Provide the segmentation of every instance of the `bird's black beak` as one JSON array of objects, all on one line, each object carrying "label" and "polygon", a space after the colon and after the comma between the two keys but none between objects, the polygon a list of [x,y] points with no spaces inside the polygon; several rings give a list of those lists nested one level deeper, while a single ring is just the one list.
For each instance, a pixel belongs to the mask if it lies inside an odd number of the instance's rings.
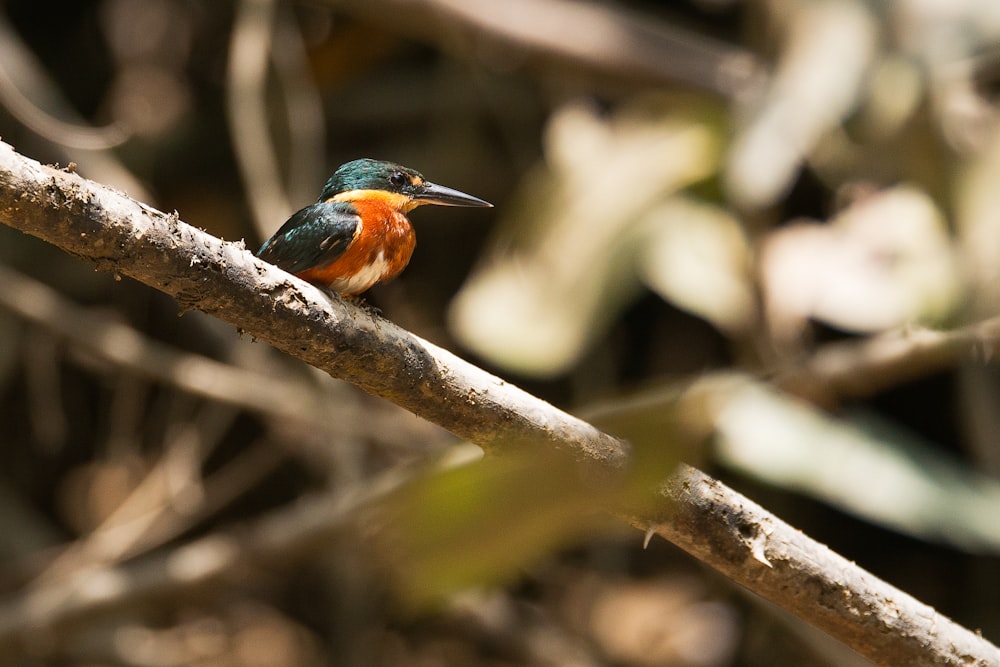
[{"label": "bird's black beak", "polygon": [[412,198],[417,205],[430,204],[449,206],[474,207],[492,207],[492,204],[484,200],[451,188],[424,181]]}]

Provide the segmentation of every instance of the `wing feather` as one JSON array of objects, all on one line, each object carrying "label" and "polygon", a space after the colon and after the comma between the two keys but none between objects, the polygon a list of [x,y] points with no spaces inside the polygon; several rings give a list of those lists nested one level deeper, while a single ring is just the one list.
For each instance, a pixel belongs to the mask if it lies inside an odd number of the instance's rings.
[{"label": "wing feather", "polygon": [[361,224],[361,219],[349,202],[321,202],[301,209],[289,218],[282,226],[257,252],[258,257],[294,274],[319,266],[330,264],[343,254],[355,237]]}]

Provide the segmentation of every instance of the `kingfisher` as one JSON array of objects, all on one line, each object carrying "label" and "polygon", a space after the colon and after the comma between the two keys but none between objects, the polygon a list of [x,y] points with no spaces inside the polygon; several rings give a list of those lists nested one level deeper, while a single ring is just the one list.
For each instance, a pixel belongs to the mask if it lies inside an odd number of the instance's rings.
[{"label": "kingfisher", "polygon": [[348,297],[359,295],[378,283],[390,280],[399,274],[409,262],[416,244],[415,234],[407,213],[424,204],[472,207],[493,207],[489,202],[451,188],[429,182],[418,171],[391,162],[364,158],[348,162],[337,168],[324,187],[316,203],[294,213],[257,252],[258,257],[308,281]]}]

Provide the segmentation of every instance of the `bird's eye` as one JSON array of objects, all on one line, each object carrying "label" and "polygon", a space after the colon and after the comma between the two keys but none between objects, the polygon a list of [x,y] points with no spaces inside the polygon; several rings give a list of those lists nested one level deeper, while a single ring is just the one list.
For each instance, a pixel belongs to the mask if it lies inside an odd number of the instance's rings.
[{"label": "bird's eye", "polygon": [[408,184],[409,184],[409,180],[404,173],[400,172],[394,172],[390,177],[390,183],[395,187],[400,188]]}]

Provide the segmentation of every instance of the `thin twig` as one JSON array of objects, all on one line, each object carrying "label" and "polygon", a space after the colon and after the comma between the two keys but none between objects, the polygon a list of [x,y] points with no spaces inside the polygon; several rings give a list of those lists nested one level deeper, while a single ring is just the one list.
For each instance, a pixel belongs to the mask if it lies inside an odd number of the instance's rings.
[{"label": "thin twig", "polygon": [[[288,149],[286,182],[288,198],[292,204],[304,205],[315,197],[323,176],[325,155],[326,133],[323,99],[314,79],[302,30],[295,14],[293,5],[281,3],[276,7],[274,44],[271,54],[274,74],[281,92],[285,120],[283,129],[288,133]],[[270,226],[260,231],[269,236],[273,230]],[[274,223],[285,218],[269,221]]]},{"label": "thin twig", "polygon": [[108,569],[122,561],[152,550],[179,535],[231,502],[269,473],[283,460],[284,451],[273,442],[260,441],[250,446],[231,462],[205,479],[193,474],[183,480],[179,493],[197,486],[204,490],[193,504],[179,508],[166,493],[172,490],[165,481],[169,454],[151,468],[145,477],[128,496],[102,524],[54,557],[32,581],[32,587],[38,587],[41,582],[59,584],[96,568]]},{"label": "thin twig", "polygon": [[233,146],[257,230],[261,238],[266,238],[272,230],[268,227],[275,220],[283,220],[292,212],[283,188],[273,141],[270,134],[267,106],[267,83],[274,28],[275,0],[241,0],[237,5],[236,17],[230,45],[227,80],[227,113]]},{"label": "thin twig", "polygon": [[[147,558],[117,566],[99,566],[82,569],[63,579],[46,583],[0,603],[0,653],[6,655],[20,647],[31,646],[33,636],[50,636],[51,632],[63,633],[74,625],[90,621],[98,615],[205,588],[231,577],[234,581],[244,575],[248,566],[263,563],[295,563],[353,523],[359,510],[369,501],[383,496],[406,480],[407,476],[395,470],[370,481],[363,490],[353,485],[348,492],[342,491],[306,498],[245,525],[197,539],[170,551],[152,554]],[[32,651],[43,656],[52,648],[32,646]]]},{"label": "thin twig", "polygon": [[[28,98],[32,107],[45,109],[48,114],[58,114],[63,123],[57,127],[30,127],[52,142],[52,148],[68,162],[72,160],[85,161],[88,175],[114,185],[147,202],[153,202],[152,195],[138,178],[109,151],[103,148],[120,142],[114,134],[124,128],[87,128],[83,118],[75,111],[39,61],[6,18],[5,13],[0,13],[0,67],[3,71],[2,77],[17,93]],[[28,116],[36,126],[40,115],[26,108],[21,115]],[[92,147],[68,150],[69,146],[81,143]],[[5,100],[6,109],[10,110],[10,100]],[[7,130],[3,136],[9,139]]]},{"label": "thin twig", "polygon": [[790,390],[809,394],[824,393],[826,398],[844,399],[868,397],[893,386],[946,369],[964,358],[988,361],[995,356],[995,349],[1000,339],[1000,318],[993,318],[949,331],[907,328],[866,339],[831,343],[819,348],[805,363],[777,373],[777,382]]},{"label": "thin twig", "polygon": [[78,306],[51,288],[0,263],[0,281],[5,287],[0,293],[0,308],[9,311],[102,360],[112,363],[115,368],[168,385],[189,393],[283,420],[292,420],[310,425],[326,424],[314,393],[304,383],[275,374],[243,369],[202,356],[185,352],[151,339],[139,331],[100,312]]}]

